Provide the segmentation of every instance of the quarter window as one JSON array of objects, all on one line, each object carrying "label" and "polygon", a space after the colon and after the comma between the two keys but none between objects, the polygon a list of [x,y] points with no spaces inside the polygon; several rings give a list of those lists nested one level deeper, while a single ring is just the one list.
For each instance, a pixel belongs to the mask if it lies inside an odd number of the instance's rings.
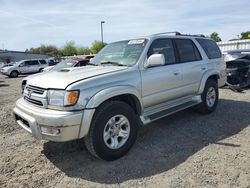
[{"label": "quarter window", "polygon": [[175,42],[178,50],[179,58],[179,59],[181,63],[184,62],[198,61],[201,60],[201,56],[199,52],[198,51],[197,47],[195,45],[191,40],[187,39],[176,39]]},{"label": "quarter window", "polygon": [[203,39],[197,38],[199,39],[196,39],[199,43],[205,52],[207,56],[209,59],[213,59],[220,58],[222,56],[221,53],[220,49],[219,48],[215,42],[213,40]]},{"label": "quarter window", "polygon": [[174,50],[172,41],[169,39],[156,39],[152,44],[147,54],[149,58],[152,54],[163,54],[165,58],[165,64],[172,64],[176,62]]}]

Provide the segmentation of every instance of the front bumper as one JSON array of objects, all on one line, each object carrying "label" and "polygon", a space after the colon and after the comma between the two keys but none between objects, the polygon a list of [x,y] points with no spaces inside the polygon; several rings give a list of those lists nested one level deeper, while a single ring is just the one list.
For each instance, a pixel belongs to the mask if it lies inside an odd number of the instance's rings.
[{"label": "front bumper", "polygon": [[[38,139],[42,139],[60,142],[78,139],[82,121],[84,111],[76,111],[72,112],[62,111],[40,108],[30,104],[22,98],[16,102],[16,106],[13,110],[15,117],[17,123],[36,138]],[[50,132],[43,131],[45,130],[53,130]]]},{"label": "front bumper", "polygon": [[9,75],[9,72],[7,71],[0,71],[3,75]]}]

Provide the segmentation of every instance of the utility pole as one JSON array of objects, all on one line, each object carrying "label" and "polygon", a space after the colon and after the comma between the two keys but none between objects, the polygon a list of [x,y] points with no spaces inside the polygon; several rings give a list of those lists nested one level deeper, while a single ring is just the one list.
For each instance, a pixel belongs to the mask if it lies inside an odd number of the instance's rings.
[{"label": "utility pole", "polygon": [[106,21],[101,21],[101,40],[103,46],[103,25],[105,22]]}]

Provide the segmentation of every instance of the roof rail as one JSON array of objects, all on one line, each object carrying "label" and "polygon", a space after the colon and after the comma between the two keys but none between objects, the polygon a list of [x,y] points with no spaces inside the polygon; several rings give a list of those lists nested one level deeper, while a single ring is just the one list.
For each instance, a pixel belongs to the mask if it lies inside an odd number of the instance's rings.
[{"label": "roof rail", "polygon": [[206,36],[202,34],[197,34],[193,35],[189,34],[180,34],[183,36],[189,36],[200,37],[204,37],[205,39]]},{"label": "roof rail", "polygon": [[205,35],[201,34],[194,35],[188,34],[182,34],[179,32],[173,31],[175,32],[165,32],[153,34],[150,36],[154,36],[168,34],[173,34],[181,36],[189,36],[200,37],[204,37],[205,39]]},{"label": "roof rail", "polygon": [[179,32],[174,31],[172,32],[165,32],[153,34],[151,35],[154,36],[166,34],[170,34],[181,35],[181,33]]}]

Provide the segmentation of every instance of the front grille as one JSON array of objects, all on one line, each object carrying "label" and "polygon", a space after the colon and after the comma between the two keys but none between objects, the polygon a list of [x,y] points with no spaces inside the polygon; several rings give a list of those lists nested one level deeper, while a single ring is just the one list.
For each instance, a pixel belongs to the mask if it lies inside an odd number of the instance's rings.
[{"label": "front grille", "polygon": [[29,85],[27,85],[26,88],[27,91],[30,92],[35,93],[40,95],[44,95],[43,94],[45,91],[46,90],[38,87],[37,87]]},{"label": "front grille", "polygon": [[40,106],[43,106],[43,103],[40,101],[29,98],[25,96],[24,95],[24,99],[29,102]]},{"label": "front grille", "polygon": [[46,98],[46,89],[41,88],[29,85],[26,85],[25,89],[24,90],[24,100],[26,100],[28,102],[38,106],[44,106],[44,105]]}]

